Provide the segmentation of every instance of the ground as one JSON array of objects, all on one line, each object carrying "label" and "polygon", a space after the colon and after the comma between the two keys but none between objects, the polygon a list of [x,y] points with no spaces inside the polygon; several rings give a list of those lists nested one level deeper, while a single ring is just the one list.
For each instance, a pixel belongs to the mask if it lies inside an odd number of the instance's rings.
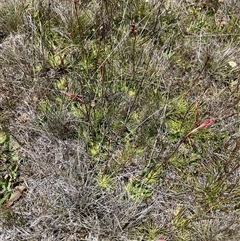
[{"label": "ground", "polygon": [[0,240],[82,240],[91,241],[114,240],[217,241],[235,241],[240,239],[240,173],[239,94],[240,58],[240,2],[236,0],[176,1],[172,0],[154,1],[118,1],[114,0],[90,1],[10,0],[0,2],[0,202]]}]

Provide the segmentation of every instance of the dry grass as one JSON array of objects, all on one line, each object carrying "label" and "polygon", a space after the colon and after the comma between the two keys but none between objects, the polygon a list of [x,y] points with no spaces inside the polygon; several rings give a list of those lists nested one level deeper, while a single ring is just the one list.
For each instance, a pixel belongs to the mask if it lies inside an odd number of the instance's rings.
[{"label": "dry grass", "polygon": [[[200,4],[193,1],[94,1],[43,1],[3,1],[0,5],[0,150],[0,199],[3,203],[0,208],[0,240],[7,240],[143,240],[157,240],[161,237],[170,241],[189,240],[234,241],[240,238],[239,225],[240,212],[239,131],[239,77],[240,39],[239,0],[207,1]],[[194,133],[176,149],[183,136],[211,116],[216,119],[214,125]],[[11,196],[20,185],[27,189],[10,205]]]}]

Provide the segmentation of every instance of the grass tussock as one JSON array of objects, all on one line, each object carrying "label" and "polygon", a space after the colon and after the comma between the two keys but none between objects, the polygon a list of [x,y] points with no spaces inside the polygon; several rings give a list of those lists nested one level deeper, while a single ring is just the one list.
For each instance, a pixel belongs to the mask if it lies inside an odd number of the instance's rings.
[{"label": "grass tussock", "polygon": [[[171,0],[157,1],[107,1],[47,1],[0,1],[0,217],[0,240],[156,240],[162,239],[174,241],[185,240],[237,241],[240,237],[239,150],[240,146],[239,125],[240,25],[239,16],[240,2],[234,0],[216,1],[175,1]],[[206,120],[216,120],[209,124]]]}]

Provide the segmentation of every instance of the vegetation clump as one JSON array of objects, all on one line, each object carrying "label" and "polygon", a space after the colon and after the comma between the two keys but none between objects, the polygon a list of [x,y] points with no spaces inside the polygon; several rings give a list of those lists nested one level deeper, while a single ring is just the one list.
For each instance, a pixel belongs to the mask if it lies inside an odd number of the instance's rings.
[{"label": "vegetation clump", "polygon": [[240,60],[240,20],[239,16],[240,2],[234,0],[181,1],[168,0],[158,1],[151,0],[125,1],[108,0],[72,1],[59,0],[17,1],[0,1],[0,200],[0,240],[7,240],[167,240],[171,241],[188,240],[234,241],[240,238],[240,215],[239,164],[240,152],[239,117],[240,97],[239,92]]}]

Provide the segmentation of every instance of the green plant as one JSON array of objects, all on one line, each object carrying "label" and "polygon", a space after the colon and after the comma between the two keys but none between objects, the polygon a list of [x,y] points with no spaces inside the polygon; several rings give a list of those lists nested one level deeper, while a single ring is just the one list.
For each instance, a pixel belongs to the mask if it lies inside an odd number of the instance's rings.
[{"label": "green plant", "polygon": [[[66,240],[201,240],[239,240],[239,235],[239,145],[239,62],[239,51],[238,47],[239,33],[238,2],[207,1],[200,3],[185,1],[119,1],[115,0],[65,1],[11,1],[0,2],[0,38],[2,33],[0,52],[0,102],[1,122],[0,141],[1,199],[0,217],[1,221],[0,240]],[[208,128],[213,122],[212,115],[216,120],[212,128]],[[23,177],[28,189],[22,183]]]},{"label": "green plant", "polygon": [[14,197],[10,196],[14,193],[15,182],[16,184],[18,180],[18,160],[17,149],[13,146],[17,143],[14,144],[13,138],[8,134],[8,132],[1,131],[1,141],[0,145],[1,149],[0,161],[1,159],[0,174],[1,174],[0,179],[0,204],[2,204]]}]

